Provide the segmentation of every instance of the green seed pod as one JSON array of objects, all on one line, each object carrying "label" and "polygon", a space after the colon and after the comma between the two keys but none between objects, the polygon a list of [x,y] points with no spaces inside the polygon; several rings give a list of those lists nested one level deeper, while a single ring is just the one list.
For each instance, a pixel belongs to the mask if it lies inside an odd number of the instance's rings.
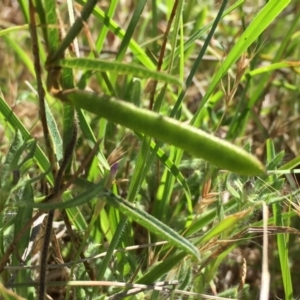
[{"label": "green seed pod", "polygon": [[98,95],[95,93],[78,90],[71,90],[63,92],[63,99],[71,102],[76,106],[98,115],[111,121],[164,142],[174,145],[197,157],[204,159],[222,169],[225,169],[243,175],[253,176],[265,174],[265,169],[261,162],[255,157],[244,150],[228,142],[211,135],[201,130],[151,111],[139,108],[129,103],[104,95]]}]

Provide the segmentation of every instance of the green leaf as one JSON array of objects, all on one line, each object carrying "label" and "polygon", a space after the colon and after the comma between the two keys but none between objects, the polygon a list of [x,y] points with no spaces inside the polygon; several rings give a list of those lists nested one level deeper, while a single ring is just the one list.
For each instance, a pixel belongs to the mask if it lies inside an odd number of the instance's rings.
[{"label": "green leaf", "polygon": [[52,140],[56,158],[59,163],[62,160],[63,156],[63,150],[61,137],[59,132],[57,126],[55,119],[50,109],[46,100],[44,101],[45,105],[45,108],[47,123]]},{"label": "green leaf", "polygon": [[134,205],[115,195],[111,193],[107,193],[104,197],[107,203],[117,208],[120,212],[146,228],[153,233],[164,239],[180,249],[194,256],[198,259],[200,258],[199,252],[197,248],[171,228],[149,214],[143,210],[138,209]]},{"label": "green leaf", "polygon": [[201,244],[205,243],[209,241],[215,237],[223,233],[229,232],[233,230],[235,225],[242,219],[252,211],[251,207],[248,209],[240,212],[226,217],[222,220],[216,225],[207,233],[201,238],[200,242]]},{"label": "green leaf", "polygon": [[183,251],[174,255],[170,256],[165,260],[157,265],[156,265],[140,278],[138,279],[136,283],[141,284],[150,284],[156,281],[173,268],[184,259],[186,255]]},{"label": "green leaf", "polygon": [[121,62],[115,61],[110,61],[98,59],[80,58],[73,58],[69,59],[63,59],[59,61],[59,65],[63,67],[74,68],[78,68],[84,70],[90,70],[102,72],[104,71],[111,72],[115,72],[118,74],[130,74],[136,77],[155,80],[177,85],[181,87],[185,87],[184,86],[183,82],[176,77],[170,75],[166,73],[150,70],[144,67],[130,63],[131,64],[126,64]]}]

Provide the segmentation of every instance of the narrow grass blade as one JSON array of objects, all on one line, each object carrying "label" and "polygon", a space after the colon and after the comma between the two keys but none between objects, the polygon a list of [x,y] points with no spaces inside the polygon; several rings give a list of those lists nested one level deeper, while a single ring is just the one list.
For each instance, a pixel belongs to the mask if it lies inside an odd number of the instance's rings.
[{"label": "narrow grass blade", "polygon": [[[19,130],[21,133],[25,141],[32,138],[30,134],[24,126],[8,105],[0,93],[0,112],[4,117],[12,130]],[[39,145],[37,145],[36,150],[34,157],[36,160],[42,172],[45,173],[50,169],[50,165],[48,160],[45,154],[42,150]],[[51,173],[49,173],[46,175],[50,183],[53,184],[53,178]]]},{"label": "narrow grass blade", "polygon": [[140,278],[136,281],[136,283],[145,284],[150,284],[156,281],[178,264],[186,257],[186,253],[185,252],[181,252],[167,258],[163,263],[159,263],[159,264],[155,266]]},{"label": "narrow grass blade", "polygon": [[287,5],[289,4],[290,0],[274,0],[268,2],[262,9],[247,28],[238,40],[229,53],[224,61],[221,65],[216,73],[213,78],[205,95],[204,96],[194,117],[192,123],[197,126],[200,120],[199,121],[200,112],[209,98],[216,86],[221,79],[226,73],[229,69],[240,57],[248,48],[270,24]]},{"label": "narrow grass blade", "polygon": [[64,53],[65,50],[69,47],[73,40],[78,34],[82,28],[83,26],[83,22],[85,22],[91,14],[94,8],[97,4],[97,0],[87,0],[87,1],[82,11],[80,17],[77,17],[77,18],[72,26],[68,32],[58,48],[56,48],[54,52],[49,55],[48,59],[48,63],[51,63],[56,61],[62,57]]},{"label": "narrow grass blade", "polygon": [[[107,16],[99,7],[95,7],[93,13],[97,18],[117,36],[121,39],[123,40],[124,37],[126,33],[125,32],[122,28],[118,26],[116,22]],[[149,57],[138,44],[138,43],[133,40],[131,40],[129,46],[130,49],[138,60],[146,67],[151,70],[155,69],[155,65],[154,65]],[[86,0],[77,0],[75,1],[83,5],[86,3]]]},{"label": "narrow grass blade", "polygon": [[[300,155],[298,155],[298,156],[291,160],[287,163],[286,163],[279,168],[279,170],[291,170],[296,167],[300,164]],[[292,174],[292,171],[291,172]]]},{"label": "narrow grass blade", "polygon": [[[286,246],[289,245],[289,233],[285,234],[279,234],[276,236],[277,240],[277,245],[280,264],[283,284],[285,293],[286,299],[289,299],[292,294],[293,296],[293,288],[291,274],[289,264],[289,248]],[[282,208],[280,203],[273,203],[272,206],[275,223],[276,226],[285,226],[286,224],[283,219],[282,214]],[[268,139],[266,143],[267,153],[267,160],[268,164],[272,163],[276,158],[275,146],[273,140]],[[276,180],[276,175],[274,174],[268,177],[269,182],[272,183]]]},{"label": "narrow grass blade", "polygon": [[[207,36],[205,40],[204,44],[199,53],[189,73],[185,82],[186,86],[186,88],[189,88],[204,56],[211,40],[213,36],[222,17],[222,12],[224,11],[227,4],[228,0],[224,0],[222,3],[218,13],[214,21],[213,22],[212,27]],[[176,116],[177,113],[182,104],[182,102],[186,93],[186,90],[182,90],[178,97],[178,98],[174,106],[170,115],[172,117]],[[194,121],[200,108],[198,108],[198,110],[194,116],[191,122],[192,125]],[[200,103],[200,106],[205,103],[203,98]],[[208,100],[207,98],[206,101]]]},{"label": "narrow grass blade", "polygon": [[130,41],[135,31],[139,21],[141,17],[141,15],[147,2],[147,0],[141,0],[137,2],[136,7],[126,31],[121,43],[116,59],[118,61],[122,61],[123,58],[130,43]]},{"label": "narrow grass blade", "polygon": [[230,232],[234,230],[234,226],[243,219],[249,214],[250,214],[252,210],[250,207],[250,209],[242,211],[232,215],[230,215],[226,217],[222,220],[201,238],[199,242],[200,243],[202,244],[207,242],[212,239],[221,234],[226,234],[226,232]]},{"label": "narrow grass blade", "polygon": [[23,143],[24,145],[23,137],[22,139],[22,135],[18,130],[15,135],[14,139],[10,147],[7,155],[5,161],[4,166],[5,164],[8,168],[10,172],[11,171],[17,166],[19,159],[21,155],[24,150]]},{"label": "narrow grass blade", "polygon": [[191,197],[188,185],[183,175],[180,171],[176,165],[169,157],[162,148],[158,147],[157,151],[156,148],[157,148],[157,144],[153,141],[152,140],[150,146],[153,151],[156,150],[156,153],[159,159],[172,174],[176,179],[181,186],[183,187],[187,197],[187,199],[191,200]]},{"label": "narrow grass blade", "polygon": [[24,49],[20,46],[18,42],[11,38],[7,36],[2,37],[4,38],[6,42],[10,47],[10,51],[14,51],[16,54],[28,69],[31,74],[35,76],[34,66],[32,61],[31,59]]},{"label": "narrow grass blade", "polygon": [[[86,118],[84,112],[80,109],[76,109],[80,128],[82,132],[84,137],[87,141],[91,149],[92,149],[97,141],[95,136]],[[103,177],[104,175],[105,170],[110,170],[110,166],[101,150],[97,151],[97,158],[100,164],[100,172]]]},{"label": "narrow grass blade", "polygon": [[256,69],[247,73],[247,75],[252,77],[265,73],[269,73],[275,70],[281,69],[284,68],[293,68],[298,67],[300,66],[300,62],[284,61],[283,62],[275,63],[270,64],[270,65],[259,68]]},{"label": "narrow grass blade", "polygon": [[[97,53],[101,53],[102,50],[104,45],[105,45],[105,39],[107,38],[107,34],[109,30],[109,27],[105,26],[104,26],[100,32],[95,44]],[[108,18],[112,18],[115,12],[118,2],[118,0],[112,0],[114,1],[110,1],[109,6],[106,12]],[[96,7],[95,10],[100,9]],[[91,54],[92,56],[92,53]]]},{"label": "narrow grass blade", "polygon": [[[215,21],[213,21],[208,24],[204,26],[199,30],[190,36],[184,43],[184,51],[188,51],[191,47],[195,45],[195,41],[201,38],[212,26],[214,22]],[[222,18],[229,14],[230,13],[238,7],[243,4],[245,0],[238,0],[222,14]],[[167,68],[170,62],[171,56],[170,58],[170,55],[166,57],[166,58],[163,65],[163,69]],[[175,56],[181,55],[181,49],[178,47],[175,51]]]}]

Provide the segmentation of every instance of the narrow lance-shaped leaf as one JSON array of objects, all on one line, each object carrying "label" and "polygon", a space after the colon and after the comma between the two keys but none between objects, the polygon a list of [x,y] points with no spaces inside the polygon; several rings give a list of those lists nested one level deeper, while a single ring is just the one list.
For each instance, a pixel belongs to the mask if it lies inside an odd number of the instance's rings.
[{"label": "narrow lance-shaped leaf", "polygon": [[194,245],[184,238],[171,228],[149,214],[143,210],[138,209],[134,205],[115,195],[112,193],[108,192],[104,195],[103,199],[107,201],[108,204],[112,205],[118,209],[124,214],[128,217],[133,219],[133,220],[146,228],[153,233],[173,244],[175,246],[181,249],[199,259],[200,257],[198,249]]},{"label": "narrow lance-shaped leaf", "polygon": [[185,87],[184,86],[183,82],[178,78],[162,72],[154,71],[138,65],[134,64],[128,64],[116,61],[108,61],[99,59],[79,58],[72,58],[68,59],[64,59],[60,60],[59,65],[63,67],[74,68],[78,68],[84,70],[90,70],[102,72],[103,71],[111,72],[115,72],[118,74],[131,74],[136,77],[151,79],[161,81],[168,83],[177,85],[181,87]]},{"label": "narrow lance-shaped leaf", "polygon": [[221,168],[245,175],[261,175],[265,173],[265,168],[259,160],[244,150],[228,142],[213,136],[201,130],[175,120],[147,110],[139,108],[129,103],[106,96],[101,96],[91,92],[75,90],[65,91],[62,97],[63,100],[70,101],[76,106],[96,114],[109,120],[127,127],[135,131],[140,132],[153,137],[164,142],[174,145],[185,150],[191,154],[204,159]]}]

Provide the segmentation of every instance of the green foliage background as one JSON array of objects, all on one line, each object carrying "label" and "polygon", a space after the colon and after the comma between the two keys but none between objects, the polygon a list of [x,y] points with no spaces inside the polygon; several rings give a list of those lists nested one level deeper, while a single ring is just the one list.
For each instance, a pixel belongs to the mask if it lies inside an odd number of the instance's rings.
[{"label": "green foliage background", "polygon": [[46,293],[57,299],[205,299],[209,296],[219,299],[296,299],[300,293],[298,285],[298,182],[291,172],[299,163],[298,95],[299,51],[299,4],[295,1],[281,0],[259,1],[135,1],[68,1],[11,1],[0,3],[0,57],[0,128],[1,132],[0,213],[0,295],[6,299],[44,299]]}]

